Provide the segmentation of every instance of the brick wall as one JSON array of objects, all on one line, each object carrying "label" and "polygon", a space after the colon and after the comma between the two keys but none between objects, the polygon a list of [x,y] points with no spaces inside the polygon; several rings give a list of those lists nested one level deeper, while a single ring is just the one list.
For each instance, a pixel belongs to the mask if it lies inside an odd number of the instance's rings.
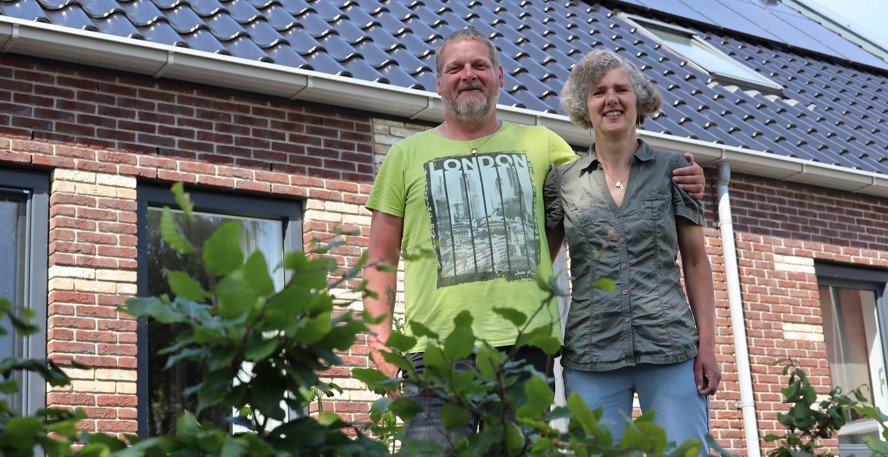
[{"label": "brick wall", "polygon": [[[780,389],[786,386],[787,378],[782,374],[783,366],[790,360],[803,368],[820,395],[827,394],[831,386],[814,262],[833,262],[862,267],[888,269],[888,202],[876,198],[835,192],[822,188],[803,186],[735,175],[730,185],[733,220],[755,402],[760,436],[783,433],[776,414],[787,411]],[[724,282],[723,260],[717,230],[707,230],[708,243],[719,244],[717,252],[709,251],[716,274],[718,312],[719,356],[725,376],[722,389],[712,402],[712,426],[714,435],[728,448],[744,456],[742,417],[740,411],[734,407],[739,398],[731,325]],[[715,212],[716,191],[713,185],[707,196],[707,207]],[[763,453],[774,446],[762,444]],[[708,176],[708,182],[714,184],[716,176]],[[716,220],[712,219],[706,224],[714,228]],[[837,440],[828,443],[836,447]]]},{"label": "brick wall", "polygon": [[[136,431],[136,322],[114,309],[136,293],[136,191],[139,182],[164,183],[183,181],[192,185],[252,194],[267,194],[304,202],[304,243],[331,237],[339,229],[358,231],[335,254],[343,267],[353,265],[368,241],[369,215],[363,208],[375,170],[391,143],[426,127],[250,94],[0,54],[0,167],[24,167],[46,171],[51,177],[48,354],[61,364],[76,359],[92,368],[68,371],[75,382],[68,388],[50,390],[48,404],[83,407],[90,416],[83,429],[126,432]],[[883,200],[737,175],[730,185],[745,314],[760,436],[781,431],[775,415],[786,410],[779,390],[787,383],[776,360],[791,358],[805,369],[822,395],[830,386],[814,265],[815,260],[888,269],[888,204]],[[716,209],[715,175],[710,174],[706,202],[706,241],[714,271],[717,299],[718,355],[725,376],[720,392],[712,401],[712,433],[727,449],[745,456],[733,341]],[[345,364],[325,374],[345,391],[325,401],[324,409],[340,412],[346,420],[363,421],[374,397],[349,375],[351,368],[368,366],[366,340],[362,339],[343,357]],[[336,294],[359,309],[359,298],[343,290]]]},{"label": "brick wall", "polygon": [[[131,433],[136,432],[136,322],[115,308],[136,294],[136,197],[138,182],[168,185],[176,181],[203,188],[267,195],[304,202],[304,243],[328,239],[341,230],[359,232],[348,237],[349,245],[332,252],[343,267],[354,266],[366,243],[370,215],[362,208],[374,175],[371,141],[372,123],[368,116],[244,93],[2,54],[0,68],[0,167],[37,169],[51,176],[47,340],[47,356],[64,365],[73,360],[88,365],[89,369],[67,369],[73,381],[69,387],[49,389],[46,403],[58,407],[82,407],[89,416],[82,429]],[[366,390],[352,380],[341,382],[348,394],[330,407],[350,421],[369,410],[368,402],[356,402]],[[347,374],[350,366],[367,366],[366,342],[343,356],[347,366],[336,373]]]}]

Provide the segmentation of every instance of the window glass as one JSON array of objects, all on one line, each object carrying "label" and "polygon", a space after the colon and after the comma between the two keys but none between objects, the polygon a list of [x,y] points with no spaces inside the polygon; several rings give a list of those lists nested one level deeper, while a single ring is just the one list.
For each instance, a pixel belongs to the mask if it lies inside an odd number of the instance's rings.
[{"label": "window glass", "polygon": [[[764,89],[772,91],[779,91],[783,89],[780,85],[774,82],[707,44],[692,33],[677,29],[673,30],[668,29],[667,23],[660,26],[652,24],[647,24],[646,30],[653,34],[672,50],[708,72],[716,79],[726,83],[739,85],[745,88]],[[644,22],[637,18],[637,22]]]},{"label": "window glass", "polygon": [[[241,248],[247,256],[259,249],[264,255],[276,287],[281,290],[286,282],[285,271],[276,269],[286,252],[301,249],[301,205],[297,202],[262,199],[187,190],[195,205],[194,222],[190,229],[190,238],[195,244],[200,245],[222,225],[234,221],[241,225]],[[202,372],[192,365],[183,362],[166,369],[166,356],[157,352],[174,344],[179,328],[146,320],[139,323],[139,434],[144,437],[169,434],[174,430],[175,422],[184,410],[196,411],[196,398],[186,398],[182,392],[201,381]],[[172,295],[163,269],[187,272],[192,278],[206,284],[206,277],[200,258],[195,254],[180,254],[171,249],[163,242],[160,228],[163,206],[176,207],[169,189],[147,186],[139,188],[139,296]],[[209,420],[224,428],[228,427],[225,418],[233,412],[217,409],[202,412],[200,420]],[[174,218],[180,225],[184,219],[180,210],[170,209]],[[249,372],[250,366],[246,365],[242,368]]]},{"label": "window glass", "polygon": [[[39,173],[17,170],[0,169],[0,229],[0,295],[16,306],[28,308],[35,314],[32,323],[39,327],[39,332],[29,336],[17,335],[11,327],[7,318],[1,322],[8,333],[0,336],[0,359],[9,357],[42,359],[46,357],[46,332],[48,208],[48,176]],[[13,394],[0,393],[0,397],[9,403],[12,409],[23,414],[33,414],[45,406],[45,383],[40,376],[30,372],[18,372],[14,375],[19,390]]]},{"label": "window glass", "polygon": [[[24,280],[26,268],[26,208],[28,193],[20,190],[0,189],[0,233],[4,234],[0,238],[0,260],[0,295],[15,305],[22,305],[24,301]],[[8,332],[4,335],[0,335],[0,360],[9,357],[23,357],[24,338],[14,333],[9,325],[9,319],[4,319],[2,324]],[[21,411],[21,399],[20,395],[6,396],[7,401],[12,401],[13,410]],[[17,373],[16,379],[20,387],[24,379],[21,373]]]},{"label": "window glass", "polygon": [[[197,403],[195,398],[186,399],[181,393],[187,388],[200,382],[202,373],[190,363],[179,363],[165,370],[167,356],[158,354],[159,351],[173,344],[180,327],[157,324],[153,321],[148,321],[149,425],[152,435],[163,435],[172,431],[176,420],[184,410],[196,411]],[[222,224],[232,221],[240,222],[242,231],[241,249],[247,255],[260,249],[265,256],[278,289],[283,286],[284,278],[283,270],[272,271],[282,261],[284,252],[282,222],[278,220],[269,220],[195,212],[191,233],[193,242],[200,246]],[[181,254],[173,250],[163,242],[160,231],[162,208],[148,208],[148,242],[147,295],[152,296],[168,295],[172,299],[164,269],[183,271],[202,283],[207,284],[206,276],[199,256],[192,254]],[[202,418],[211,420],[220,426],[224,425],[225,410],[216,409],[203,414]],[[183,221],[182,211],[175,210],[172,215],[180,225]]]}]

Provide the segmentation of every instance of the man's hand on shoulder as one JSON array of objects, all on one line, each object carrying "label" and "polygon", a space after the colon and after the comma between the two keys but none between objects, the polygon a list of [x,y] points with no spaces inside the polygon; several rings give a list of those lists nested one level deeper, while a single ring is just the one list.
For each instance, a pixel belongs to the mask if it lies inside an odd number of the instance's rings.
[{"label": "man's hand on shoulder", "polygon": [[678,168],[673,171],[673,181],[677,184],[694,199],[701,201],[705,195],[705,179],[702,168],[694,160],[693,153],[687,152],[683,155],[690,163],[689,167]]}]

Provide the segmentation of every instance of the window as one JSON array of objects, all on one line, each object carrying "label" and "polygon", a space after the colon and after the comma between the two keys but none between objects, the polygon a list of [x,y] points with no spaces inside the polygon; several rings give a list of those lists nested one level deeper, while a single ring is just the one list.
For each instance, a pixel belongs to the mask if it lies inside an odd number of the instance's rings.
[{"label": "window", "polygon": [[[888,412],[888,381],[886,381],[885,332],[882,328],[888,305],[884,297],[888,272],[825,264],[818,264],[816,268],[828,359],[833,386],[840,387],[846,392],[860,387],[873,406],[878,407],[883,413]],[[839,432],[840,453],[866,456],[870,453],[863,440],[864,436],[872,436],[879,440],[880,428],[875,421],[852,416],[851,420]]]},{"label": "window", "polygon": [[[11,332],[0,337],[0,359],[7,357],[34,358],[46,358],[46,337],[48,222],[48,176],[38,173],[4,169],[0,170],[0,251],[0,294],[16,305],[30,308],[36,313],[33,322],[43,331],[26,337]],[[19,389],[17,394],[5,397],[13,409],[24,414],[33,414],[45,406],[45,384],[41,376],[31,373],[17,373],[16,378]],[[3,323],[9,331],[8,320]]]},{"label": "window", "polygon": [[[187,190],[195,206],[194,235],[198,242],[205,240],[222,224],[231,221],[239,221],[242,225],[242,249],[248,254],[258,249],[263,251],[271,270],[283,259],[284,253],[301,249],[302,238],[301,223],[301,206],[298,202],[217,194]],[[181,394],[185,388],[198,383],[201,373],[183,362],[165,370],[166,357],[156,353],[174,342],[176,329],[151,322],[140,322],[138,334],[138,361],[139,435],[144,437],[164,435],[172,431],[176,420],[185,409],[195,411],[196,401],[186,398]],[[157,296],[170,293],[163,271],[164,268],[189,272],[195,279],[202,280],[202,270],[191,256],[182,256],[168,248],[162,241],[160,230],[160,218],[164,205],[174,210],[174,217],[181,217],[170,189],[144,186],[138,188],[139,296]],[[211,420],[220,426],[225,426],[221,418],[231,414],[218,409],[204,413],[200,420]],[[286,279],[283,271],[271,271],[277,287],[282,288]]]},{"label": "window", "polygon": [[783,87],[751,69],[710,45],[696,35],[694,31],[658,21],[634,16],[629,16],[632,20],[643,25],[648,32],[653,35],[668,48],[709,74],[715,79],[723,83],[733,84],[745,89],[752,89],[773,94],[781,94]]}]

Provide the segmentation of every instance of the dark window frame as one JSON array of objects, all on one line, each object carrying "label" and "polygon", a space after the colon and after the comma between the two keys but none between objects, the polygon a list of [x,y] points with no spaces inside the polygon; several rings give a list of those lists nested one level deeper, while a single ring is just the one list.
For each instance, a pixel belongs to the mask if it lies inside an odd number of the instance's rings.
[{"label": "dark window frame", "polygon": [[[30,195],[28,199],[27,244],[28,255],[24,303],[15,303],[31,308],[35,313],[33,322],[42,330],[25,338],[22,356],[26,358],[46,359],[48,290],[48,243],[50,178],[47,174],[35,171],[4,168],[0,168],[0,189],[7,189],[13,191],[27,191]],[[33,415],[46,406],[46,384],[42,377],[33,372],[24,372],[18,395],[22,412],[27,415]]]},{"label": "dark window frame", "polygon": [[[818,286],[836,287],[872,291],[875,295],[875,307],[877,314],[883,353],[882,365],[888,369],[888,270],[861,267],[829,263],[815,262],[815,270]],[[863,457],[869,456],[871,452],[865,445],[849,444],[840,445],[840,452],[845,453],[852,452],[856,455]]]},{"label": "dark window frame", "polygon": [[[239,194],[224,190],[214,191],[186,188],[196,211],[243,217],[251,217],[281,220],[283,224],[284,244],[284,252],[291,252],[303,249],[302,233],[303,211],[304,202],[296,200],[286,200],[246,194]],[[146,295],[148,290],[147,275],[143,269],[147,267],[148,215],[148,207],[163,207],[178,208],[170,188],[151,184],[139,184],[137,188],[137,236],[138,254],[137,294],[141,297]],[[137,393],[138,401],[137,410],[138,436],[145,438],[149,437],[149,421],[148,348],[148,323],[143,319],[139,319],[137,325]]]}]

